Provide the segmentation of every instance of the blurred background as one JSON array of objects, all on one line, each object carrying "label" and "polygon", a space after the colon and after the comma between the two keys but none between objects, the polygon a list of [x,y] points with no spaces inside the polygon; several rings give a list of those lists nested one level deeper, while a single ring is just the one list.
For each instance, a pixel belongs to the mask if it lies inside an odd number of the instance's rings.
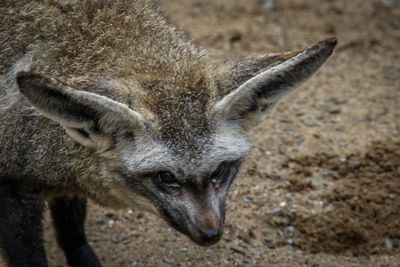
[{"label": "blurred background", "polygon": [[[283,101],[271,114],[270,118],[253,131],[253,149],[230,196],[226,230],[222,241],[213,247],[203,248],[197,246],[153,216],[134,210],[111,211],[91,204],[87,226],[89,240],[105,266],[341,266],[400,266],[400,0],[183,0],[162,0],[161,5],[172,21],[218,58],[282,52],[304,48],[327,37],[336,36],[340,42],[334,54],[317,75]],[[63,256],[55,244],[51,226],[47,217],[47,245],[51,266],[66,266]]]}]

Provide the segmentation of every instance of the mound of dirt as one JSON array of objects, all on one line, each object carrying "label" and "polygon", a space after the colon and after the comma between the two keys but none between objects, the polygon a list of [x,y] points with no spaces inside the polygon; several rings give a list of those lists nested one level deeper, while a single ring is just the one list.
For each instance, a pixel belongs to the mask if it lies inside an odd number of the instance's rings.
[{"label": "mound of dirt", "polygon": [[[366,152],[347,155],[335,155],[319,154],[296,159],[297,173],[301,173],[302,168],[309,169],[309,166],[323,168],[328,173],[331,179],[337,180],[330,189],[323,197],[324,207],[323,211],[308,218],[298,218],[294,223],[298,231],[295,239],[297,244],[303,249],[313,252],[340,253],[359,255],[367,255],[381,253],[399,253],[400,232],[400,141],[388,140],[384,142],[373,142]],[[305,179],[300,176],[296,179]]]}]

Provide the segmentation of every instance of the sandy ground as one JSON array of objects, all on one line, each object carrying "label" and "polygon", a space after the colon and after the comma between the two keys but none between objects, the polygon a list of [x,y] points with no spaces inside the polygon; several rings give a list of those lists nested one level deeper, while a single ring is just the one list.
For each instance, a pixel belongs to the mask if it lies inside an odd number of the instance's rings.
[{"label": "sandy ground", "polygon": [[[89,239],[105,266],[336,266],[392,267],[400,266],[400,2],[395,0],[279,0],[273,1],[239,0],[165,0],[160,2],[173,22],[190,34],[196,42],[207,48],[216,56],[260,54],[302,48],[330,36],[338,36],[339,45],[334,55],[314,78],[284,100],[267,121],[254,130],[252,152],[231,195],[225,233],[222,242],[210,248],[198,247],[153,216],[134,210],[112,211],[91,204],[87,227]],[[63,256],[55,243],[48,217],[46,223],[46,242],[51,266],[66,266]]]}]

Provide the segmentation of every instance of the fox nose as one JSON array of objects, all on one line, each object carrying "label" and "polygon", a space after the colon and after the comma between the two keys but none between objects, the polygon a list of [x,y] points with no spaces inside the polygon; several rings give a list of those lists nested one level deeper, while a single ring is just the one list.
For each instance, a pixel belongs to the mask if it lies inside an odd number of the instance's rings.
[{"label": "fox nose", "polygon": [[201,229],[200,232],[202,238],[205,242],[209,242],[218,241],[220,237],[220,230],[217,228],[204,228],[206,229]]}]

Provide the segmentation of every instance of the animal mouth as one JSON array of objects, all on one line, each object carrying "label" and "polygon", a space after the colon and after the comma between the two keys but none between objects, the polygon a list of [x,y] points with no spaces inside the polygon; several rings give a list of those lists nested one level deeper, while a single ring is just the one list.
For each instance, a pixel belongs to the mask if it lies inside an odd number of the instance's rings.
[{"label": "animal mouth", "polygon": [[[224,231],[220,230],[217,235],[213,236],[214,237],[205,238],[195,239],[191,238],[195,243],[201,246],[202,246],[206,247],[211,246],[217,243],[221,240],[223,232]],[[201,231],[197,230],[199,235],[201,236]]]},{"label": "animal mouth", "polygon": [[202,237],[202,231],[195,226],[188,218],[185,221],[186,224],[190,224],[188,226],[184,226],[176,221],[174,216],[168,211],[164,210],[161,210],[161,214],[164,220],[174,229],[182,233],[186,236],[190,238],[193,242],[200,246],[207,247],[215,244],[221,240],[223,233],[223,226],[221,226],[219,231],[217,235],[213,235],[212,237]]}]

